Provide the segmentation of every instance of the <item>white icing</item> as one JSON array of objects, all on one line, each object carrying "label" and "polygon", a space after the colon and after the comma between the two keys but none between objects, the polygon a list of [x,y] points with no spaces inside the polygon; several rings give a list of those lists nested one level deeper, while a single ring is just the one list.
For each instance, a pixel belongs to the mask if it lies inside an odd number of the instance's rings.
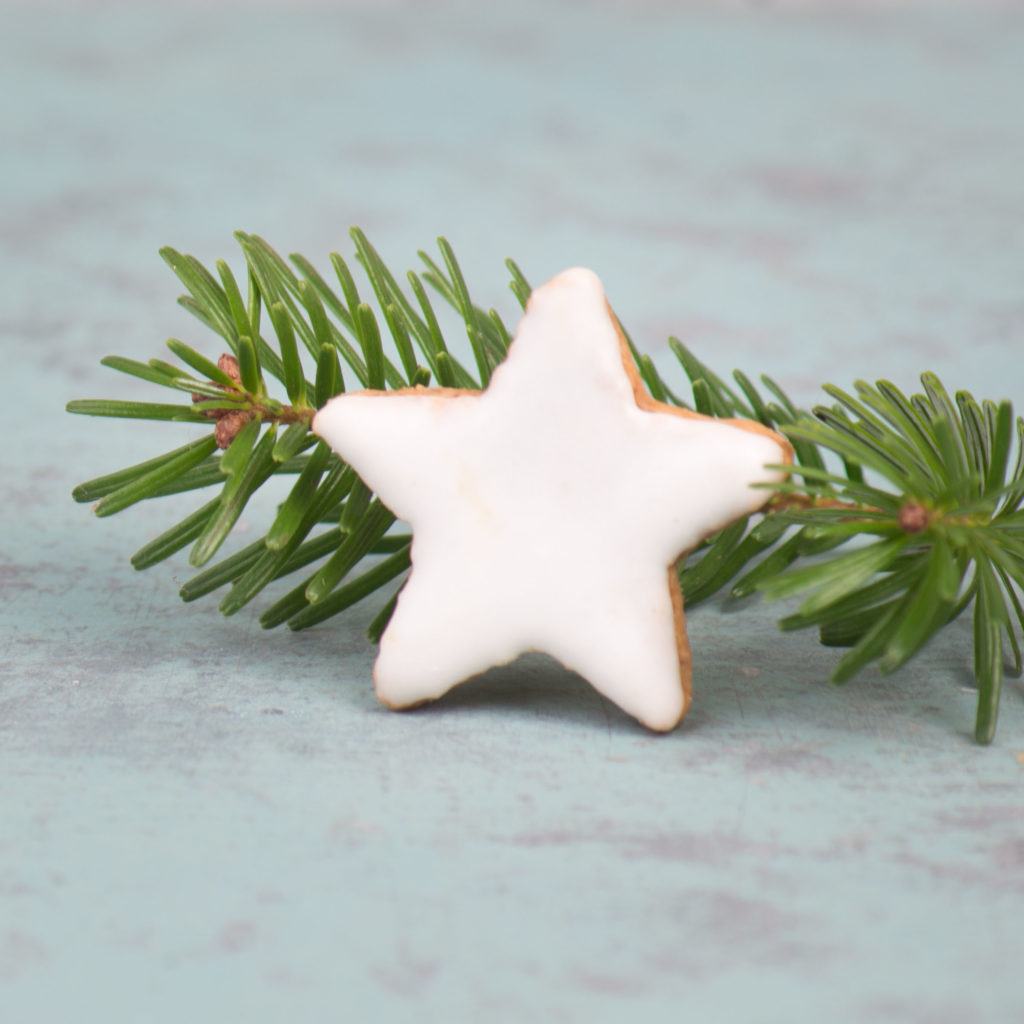
[{"label": "white icing", "polygon": [[690,679],[682,621],[676,621],[667,572],[678,556],[733,519],[757,510],[769,495],[750,484],[779,481],[781,474],[762,467],[788,459],[783,440],[721,421],[638,408],[600,281],[590,270],[572,268],[533,292],[508,356],[483,393],[415,391],[346,394],[333,399],[316,415],[313,427],[413,530],[412,571],[383,637],[374,673],[378,696],[391,707],[406,707],[439,697],[457,683],[530,650],[544,651],[584,676],[595,688],[652,729],[671,729],[686,711]]}]

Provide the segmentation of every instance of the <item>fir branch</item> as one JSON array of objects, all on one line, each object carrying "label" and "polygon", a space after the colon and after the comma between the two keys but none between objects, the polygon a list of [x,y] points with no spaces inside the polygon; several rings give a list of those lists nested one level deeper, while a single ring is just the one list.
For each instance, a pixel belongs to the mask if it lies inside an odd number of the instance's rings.
[{"label": "fir branch", "polygon": [[[284,259],[257,235],[236,234],[245,262],[245,294],[225,261],[212,272],[194,258],[167,247],[160,252],[187,291],[178,301],[229,348],[215,360],[174,338],[166,344],[178,363],[107,356],[103,364],[155,386],[190,395],[190,403],[88,399],[68,403],[70,413],[211,425],[212,432],[153,458],[84,483],[72,493],[102,516],[162,495],[219,486],[219,493],[131,556],[136,569],[149,568],[188,546],[197,573],[180,588],[185,601],[228,587],[219,609],[233,615],[279,579],[303,572],[300,581],[261,614],[261,625],[304,629],[341,612],[385,586],[393,591],[367,632],[376,641],[386,625],[409,562],[409,536],[391,531],[393,518],[350,469],[309,431],[315,411],[350,382],[383,390],[413,386],[484,387],[507,352],[511,336],[497,311],[476,306],[450,244],[439,239],[439,260],[420,252],[422,270],[406,274],[403,287],[361,231],[352,230],[356,261],[373,302],[366,301],[350,265],[337,253],[330,254],[334,285],[301,256]],[[951,396],[932,373],[921,376],[923,393],[907,396],[889,382],[855,383],[853,394],[826,384],[830,404],[800,410],[772,378],[762,375],[758,386],[737,370],[728,384],[674,337],[668,344],[690,388],[689,401],[629,342],[641,377],[654,398],[718,417],[753,419],[789,437],[796,462],[763,513],[718,532],[680,565],[679,580],[688,608],[723,591],[734,601],[761,591],[770,601],[800,595],[800,606],[779,620],[782,630],[817,628],[822,644],[847,648],[831,675],[843,684],[874,661],[883,673],[894,672],[972,605],[978,705],[975,737],[986,744],[994,735],[1006,649],[1021,671],[1020,633],[1024,631],[1024,424],[1008,403],[978,402],[964,391]],[[263,537],[209,566],[254,493],[274,477],[294,477]],[[463,319],[474,367],[463,366],[445,342],[430,292]],[[516,264],[508,260],[511,291],[524,306],[531,286]]]},{"label": "fir branch", "polygon": [[[228,265],[220,260],[213,274],[194,258],[167,247],[160,253],[188,291],[179,303],[229,346],[216,362],[175,338],[167,346],[183,366],[159,360],[143,363],[113,355],[103,364],[153,384],[191,395],[191,405],[82,400],[68,404],[71,413],[215,423],[213,434],[138,465],[87,482],[74,490],[76,501],[99,501],[95,511],[102,516],[139,500],[220,484],[220,494],[133,555],[136,568],[148,568],[190,545],[190,563],[201,569],[215,556],[254,493],[273,476],[299,474],[263,537],[184,583],[180,593],[187,601],[229,586],[220,606],[224,614],[234,614],[280,577],[308,568],[307,578],[260,617],[266,627],[286,622],[298,630],[335,614],[402,573],[400,545],[385,570],[365,571],[351,586],[345,582],[363,561],[394,543],[382,535],[391,523],[355,475],[308,430],[316,409],[344,389],[347,376],[363,387],[396,388],[438,383],[479,389],[504,357],[510,336],[497,312],[474,306],[451,247],[440,240],[441,263],[421,253],[424,272],[408,275],[409,291],[404,291],[363,233],[353,230],[356,253],[380,312],[364,301],[348,264],[337,252],[329,258],[339,285],[333,287],[301,255],[285,260],[257,235],[237,234],[246,263],[247,303]],[[477,377],[448,351],[427,287],[455,308],[466,321]],[[285,396],[273,397],[266,375],[283,385]],[[261,334],[261,311],[266,309],[273,336]],[[395,347],[397,362],[387,354],[382,339],[385,332]]]},{"label": "fir branch", "polygon": [[[1003,641],[1013,654],[1013,672],[1022,669],[1018,633],[1024,626],[1019,592],[1024,585],[1024,547],[1020,535],[1022,422],[1016,419],[1018,473],[1009,473],[1014,420],[1009,402],[980,404],[967,392],[958,392],[954,403],[934,374],[923,375],[924,394],[907,397],[889,382],[855,384],[856,397],[833,387],[824,388],[836,404],[816,407],[811,414],[788,409],[789,422],[774,422],[798,447],[798,464],[766,517],[800,527],[788,553],[810,554],[805,542],[840,548],[857,538],[869,542],[785,571],[758,572],[754,584],[770,600],[805,594],[798,611],[781,620],[784,630],[817,626],[823,643],[850,648],[833,669],[832,681],[844,683],[873,661],[884,674],[897,670],[974,601],[975,674],[979,692],[975,736],[983,744],[993,739],[1004,664]],[[743,414],[742,404],[712,375],[704,376],[690,356],[687,370],[696,386],[702,379],[719,406]],[[846,476],[804,464],[810,452],[806,447],[841,458]],[[750,408],[763,423],[776,418],[752,402]],[[724,530],[704,557],[714,557],[716,547],[728,543]],[[696,574],[702,563],[682,574],[684,593],[688,574]],[[737,568],[742,558],[737,551],[730,565]],[[742,580],[734,592],[749,593]],[[866,471],[878,482],[864,482]]]}]

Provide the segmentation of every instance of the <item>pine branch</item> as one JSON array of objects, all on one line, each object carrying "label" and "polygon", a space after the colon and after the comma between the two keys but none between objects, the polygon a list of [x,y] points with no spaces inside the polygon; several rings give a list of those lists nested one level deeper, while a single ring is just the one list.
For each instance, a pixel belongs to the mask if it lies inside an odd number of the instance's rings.
[{"label": "pine branch", "polygon": [[[329,257],[335,285],[298,254],[285,260],[257,236],[237,234],[245,262],[244,291],[226,263],[219,261],[213,274],[196,259],[166,247],[161,254],[187,290],[179,302],[228,347],[215,361],[174,338],[166,344],[178,363],[107,356],[105,366],[190,397],[188,402],[81,400],[68,404],[70,413],[210,425],[211,432],[156,457],[81,484],[73,496],[104,516],[158,496],[216,487],[219,493],[131,556],[136,569],[149,568],[188,546],[196,574],[180,588],[185,601],[227,588],[219,609],[233,615],[279,579],[299,574],[299,581],[262,613],[261,625],[303,629],[340,613],[385,586],[393,591],[367,632],[375,641],[383,633],[409,563],[409,536],[393,529],[393,518],[354,473],[309,430],[315,410],[347,386],[392,389],[427,384],[479,389],[506,355],[511,336],[498,313],[475,305],[451,246],[439,239],[439,260],[420,252],[422,269],[398,281],[360,230],[354,229],[355,260],[372,303],[364,298],[350,265],[336,252]],[[826,384],[830,404],[803,411],[766,375],[757,386],[737,370],[727,384],[674,337],[669,346],[690,388],[689,401],[629,342],[640,374],[652,397],[713,416],[751,418],[789,437],[796,463],[763,514],[722,529],[683,563],[678,577],[688,608],[724,590],[733,601],[760,592],[771,601],[801,595],[800,607],[780,620],[783,630],[817,627],[822,644],[847,648],[831,674],[843,684],[872,662],[890,674],[919,652],[936,633],[973,605],[978,742],[988,743],[994,735],[1006,646],[1017,674],[1022,670],[1019,635],[1024,629],[1024,424],[1007,403],[979,402],[963,391],[951,398],[934,374],[922,375],[923,393],[907,397],[889,382],[856,383],[853,395]],[[263,537],[210,565],[253,494],[274,477],[292,481]],[[443,336],[430,293],[462,317],[474,365],[467,368],[452,354]],[[511,291],[524,306],[531,286],[511,260]]]},{"label": "pine branch", "polygon": [[[983,744],[993,739],[1004,667],[1004,641],[1012,656],[1012,672],[1021,674],[1020,631],[1024,630],[1024,610],[1019,594],[1024,586],[1024,480],[1024,420],[1014,419],[1010,403],[977,402],[968,392],[957,392],[954,403],[933,373],[922,375],[924,394],[907,397],[889,382],[855,384],[855,396],[828,385],[824,390],[836,402],[807,413],[794,409],[771,381],[764,382],[783,404],[764,403],[741,374],[736,377],[748,405],[689,354],[678,352],[695,390],[714,415],[745,415],[782,430],[794,443],[798,461],[763,521],[745,533],[732,526],[713,539],[702,560],[683,569],[680,582],[690,604],[723,587],[762,546],[766,529],[774,540],[782,536],[784,523],[796,531],[731,588],[735,598],[759,589],[770,600],[805,594],[798,611],[780,620],[783,630],[818,627],[821,643],[849,648],[832,673],[833,682],[844,683],[873,661],[884,674],[896,671],[974,602],[975,675],[979,692],[975,736]],[[801,557],[843,547],[843,551],[788,569]],[[826,452],[842,462],[841,474],[822,465]],[[1014,433],[1017,451],[1011,470]],[[844,547],[855,539],[868,543]]]},{"label": "pine branch", "polygon": [[[191,257],[166,247],[161,254],[187,290],[179,303],[219,336],[229,349],[215,362],[174,338],[166,344],[183,366],[153,358],[147,364],[115,355],[102,360],[110,368],[190,396],[191,404],[82,400],[68,404],[71,413],[213,424],[213,433],[155,458],[84,483],[73,491],[76,501],[97,502],[95,513],[105,516],[144,499],[218,485],[221,493],[131,556],[135,568],[148,568],[189,546],[191,565],[204,569],[181,587],[181,597],[190,601],[227,586],[220,610],[232,615],[278,579],[306,569],[303,580],[263,614],[261,621],[267,628],[284,622],[299,630],[340,612],[402,574],[407,566],[408,538],[386,533],[390,520],[351,470],[308,430],[316,409],[345,389],[347,376],[361,387],[392,388],[438,383],[479,389],[504,357],[511,336],[497,312],[474,306],[451,248],[441,239],[441,265],[422,253],[423,273],[409,273],[404,291],[361,231],[353,230],[357,259],[379,312],[361,297],[354,273],[337,252],[329,258],[338,284],[332,287],[303,257],[294,254],[289,263],[255,235],[237,234],[246,263],[247,302],[227,263],[217,262],[216,276]],[[244,549],[209,566],[251,497],[270,477],[297,476],[264,536]],[[428,288],[459,312],[466,324],[477,375],[450,354]],[[380,317],[395,349],[397,362],[384,351]],[[270,393],[268,374],[283,388],[287,401]],[[385,568],[364,559],[388,551]]]}]

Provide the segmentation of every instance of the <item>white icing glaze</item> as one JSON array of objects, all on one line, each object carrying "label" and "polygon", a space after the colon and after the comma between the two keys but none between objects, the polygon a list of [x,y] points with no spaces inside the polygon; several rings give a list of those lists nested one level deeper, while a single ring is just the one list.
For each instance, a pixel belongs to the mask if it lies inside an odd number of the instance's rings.
[{"label": "white icing glaze", "polygon": [[789,460],[788,445],[775,435],[726,421],[639,408],[600,281],[590,270],[571,268],[533,292],[507,358],[483,393],[421,390],[353,393],[333,398],[316,416],[313,427],[413,530],[412,571],[382,641],[373,674],[379,698],[396,709],[437,698],[457,683],[530,650],[544,651],[581,674],[600,692],[654,730],[672,729],[688,708],[690,666],[681,609],[674,605],[667,571],[680,555],[726,523],[759,508],[769,495],[750,484],[779,481],[781,474],[762,467]]}]

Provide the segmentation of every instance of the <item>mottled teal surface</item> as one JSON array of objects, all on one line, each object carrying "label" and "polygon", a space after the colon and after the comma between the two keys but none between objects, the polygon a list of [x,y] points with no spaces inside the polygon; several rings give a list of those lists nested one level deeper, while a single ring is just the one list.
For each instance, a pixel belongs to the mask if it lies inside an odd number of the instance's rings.
[{"label": "mottled teal surface", "polygon": [[[0,338],[6,407],[0,585],[0,1018],[5,1024],[330,1021],[648,1021],[951,1024],[1024,1020],[1019,944],[1024,913],[1024,690],[1008,682],[995,746],[973,747],[969,624],[958,625],[893,679],[870,674],[839,691],[825,682],[836,655],[804,635],[778,635],[772,607],[701,608],[690,617],[697,704],[681,730],[650,736],[577,680],[540,658],[497,672],[420,712],[396,716],[376,705],[363,629],[374,607],[302,635],[261,632],[250,613],[222,622],[211,604],[179,604],[185,559],[136,575],[126,558],[191,504],[176,500],[98,522],[68,497],[74,483],[183,442],[192,428],[74,420],[61,412],[69,398],[147,393],[96,364],[109,351],[148,359],[170,334],[219,350],[174,303],[179,288],[155,253],[163,243],[236,264],[230,232],[241,227],[322,263],[359,223],[399,268],[443,231],[461,254],[477,298],[514,317],[501,260],[512,254],[534,280],[579,262],[595,267],[634,339],[669,371],[664,338],[675,332],[717,367],[771,372],[808,402],[822,381],[888,376],[909,387],[924,368],[981,395],[1024,402],[1024,11],[1004,5],[729,6],[445,3],[280,5],[6,4],[0,7]],[[246,515],[239,544],[266,521],[267,504]]]}]

